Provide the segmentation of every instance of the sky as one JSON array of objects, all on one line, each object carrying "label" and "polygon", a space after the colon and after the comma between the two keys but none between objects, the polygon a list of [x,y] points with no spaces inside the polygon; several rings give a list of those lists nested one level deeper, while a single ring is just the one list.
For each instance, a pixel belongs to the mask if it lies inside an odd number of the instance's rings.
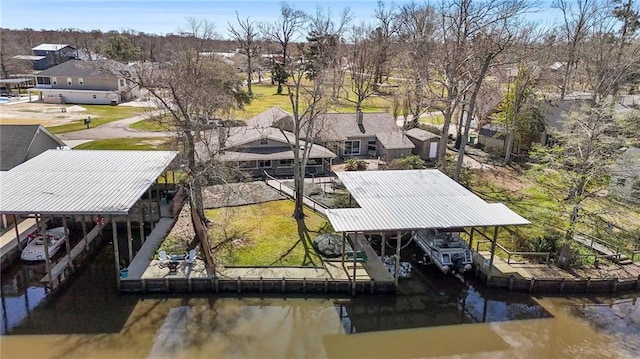
[{"label": "sky", "polygon": [[[220,0],[133,0],[126,1],[114,0],[2,0],[0,6],[0,24],[2,28],[15,29],[30,28],[38,30],[58,30],[66,28],[85,30],[119,31],[128,30],[164,35],[170,33],[178,33],[180,28],[186,27],[188,17],[207,19],[215,24],[217,32],[223,37],[227,37],[228,22],[235,24],[237,12],[242,19],[249,17],[254,21],[266,22],[275,20],[279,16],[280,1],[266,0],[238,0],[234,1]],[[377,0],[326,0],[322,1],[304,0],[289,0],[289,4],[308,13],[315,13],[316,7],[330,8],[333,14],[338,15],[345,6],[349,7],[354,17],[353,24],[371,21],[377,4]],[[549,17],[543,13],[533,15],[537,18]],[[395,3],[409,2],[404,0],[396,0]]]}]

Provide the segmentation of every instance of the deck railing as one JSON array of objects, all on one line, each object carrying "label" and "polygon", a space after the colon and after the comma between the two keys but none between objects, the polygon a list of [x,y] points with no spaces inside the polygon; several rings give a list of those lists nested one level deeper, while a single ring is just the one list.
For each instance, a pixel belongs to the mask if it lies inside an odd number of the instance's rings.
[{"label": "deck railing", "polygon": [[[511,265],[512,256],[521,256],[545,257],[545,264],[549,264],[551,257],[551,252],[540,252],[518,251],[511,251],[506,248],[500,244],[496,242],[496,247],[503,251],[507,256],[507,263]],[[476,252],[479,252],[479,248],[481,244],[494,242],[490,240],[481,240],[476,242]]]}]

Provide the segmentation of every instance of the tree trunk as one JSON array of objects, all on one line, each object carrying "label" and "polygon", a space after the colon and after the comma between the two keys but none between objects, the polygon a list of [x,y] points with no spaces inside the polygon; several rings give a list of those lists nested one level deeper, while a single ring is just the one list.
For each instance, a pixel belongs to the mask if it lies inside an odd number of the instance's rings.
[{"label": "tree trunk", "polygon": [[505,149],[504,162],[506,165],[510,164],[511,160],[511,154],[513,149],[514,137],[514,133],[513,129],[512,129],[508,131],[505,143]]},{"label": "tree trunk", "polygon": [[247,88],[249,97],[253,97],[252,86],[252,70],[251,55],[247,55]]}]

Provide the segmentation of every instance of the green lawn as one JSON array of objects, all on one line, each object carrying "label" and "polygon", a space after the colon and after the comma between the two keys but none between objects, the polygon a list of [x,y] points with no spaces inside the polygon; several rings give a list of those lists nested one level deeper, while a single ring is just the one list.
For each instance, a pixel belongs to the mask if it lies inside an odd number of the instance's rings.
[{"label": "green lawn", "polygon": [[74,149],[83,150],[170,150],[169,138],[157,137],[146,137],[142,138],[120,138],[97,140],[85,143],[75,147]]},{"label": "green lawn", "polygon": [[291,200],[283,200],[254,205],[206,210],[206,217],[213,222],[210,231],[215,259],[223,265],[250,266],[316,266],[321,264],[320,258],[311,246],[311,242],[318,234],[319,229],[326,224],[326,219],[308,210],[303,224],[307,227],[299,229],[297,223],[292,217],[294,205]]},{"label": "green lawn", "polygon": [[172,129],[168,124],[160,122],[158,117],[151,118],[136,122],[131,125],[130,128],[135,129],[140,131],[161,132],[165,132],[172,131]]},{"label": "green lawn", "polygon": [[[131,117],[150,110],[146,108],[123,106],[95,105],[83,105],[82,107],[86,108],[86,117],[91,117],[91,127],[96,127],[111,122]],[[81,119],[68,124],[56,126],[46,127],[51,133],[58,134],[86,129],[83,119]]]},{"label": "green lawn", "polygon": [[[264,84],[253,84],[252,89],[254,97],[250,105],[246,106],[243,111],[239,111],[234,115],[239,119],[248,119],[272,107],[277,106],[288,112],[292,112],[292,108],[290,100],[285,88],[282,95],[276,95],[277,85],[272,86]],[[387,98],[379,96],[373,96],[364,101],[362,108],[364,112],[381,112],[390,111],[391,103]],[[346,100],[342,97],[336,106],[332,107],[330,111],[339,112],[356,112],[355,104]],[[351,94],[350,99],[354,99],[355,95]]]}]

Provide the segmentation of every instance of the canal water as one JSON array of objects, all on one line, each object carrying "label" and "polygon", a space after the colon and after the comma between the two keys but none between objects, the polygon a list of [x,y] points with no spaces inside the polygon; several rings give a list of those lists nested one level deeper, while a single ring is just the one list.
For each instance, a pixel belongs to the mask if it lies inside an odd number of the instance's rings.
[{"label": "canal water", "polygon": [[106,242],[87,267],[75,276],[69,286],[54,296],[47,296],[43,287],[33,284],[40,268],[19,265],[2,275],[2,335],[0,339],[0,357],[5,358],[361,358],[415,358],[420,357],[465,358],[640,358],[640,306],[633,296],[574,298],[532,297],[525,294],[488,290],[472,280],[463,282],[451,277],[445,277],[431,266],[415,266],[412,277],[402,279],[398,295],[343,297],[245,297],[206,295],[126,295],[117,293],[112,245]]}]

